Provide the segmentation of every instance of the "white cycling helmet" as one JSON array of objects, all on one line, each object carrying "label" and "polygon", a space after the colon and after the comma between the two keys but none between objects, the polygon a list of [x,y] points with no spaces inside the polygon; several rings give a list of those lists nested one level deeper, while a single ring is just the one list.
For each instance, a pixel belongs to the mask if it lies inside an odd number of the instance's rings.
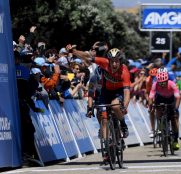
[{"label": "white cycling helmet", "polygon": [[168,72],[167,68],[162,66],[163,67],[158,68],[157,72],[158,74],[162,72],[168,73],[166,72]]},{"label": "white cycling helmet", "polygon": [[121,59],[122,58],[122,54],[120,50],[116,48],[112,48],[114,49],[109,50],[107,54],[107,58],[110,59],[112,59],[116,58]]}]

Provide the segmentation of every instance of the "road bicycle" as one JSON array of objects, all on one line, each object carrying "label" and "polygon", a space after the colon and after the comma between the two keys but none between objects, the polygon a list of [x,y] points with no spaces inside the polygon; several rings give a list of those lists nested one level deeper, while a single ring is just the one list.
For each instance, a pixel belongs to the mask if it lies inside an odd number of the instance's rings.
[{"label": "road bicycle", "polygon": [[165,156],[169,155],[168,154],[169,148],[171,153],[173,155],[174,155],[174,151],[173,146],[174,138],[172,129],[171,120],[169,112],[170,111],[170,107],[174,106],[171,104],[159,103],[161,104],[155,106],[160,109],[162,112],[162,114],[160,119],[160,123],[161,139],[161,144],[163,152],[163,155]]},{"label": "road bicycle", "polygon": [[[103,123],[101,118],[100,125],[100,135],[101,151],[103,159],[108,158],[108,161],[112,170],[115,170],[116,166],[116,162],[117,164],[118,162],[119,168],[123,168],[123,151],[125,147],[124,142],[123,135],[121,131],[121,129],[122,131],[120,122],[118,119],[114,114],[112,107],[118,105],[119,105],[121,108],[122,104],[103,104],[99,105],[95,105],[94,108],[98,109],[102,108],[106,108],[108,119],[107,118],[106,129],[106,135],[105,139],[103,135],[104,134],[103,129]],[[107,161],[104,162],[107,163]]]}]

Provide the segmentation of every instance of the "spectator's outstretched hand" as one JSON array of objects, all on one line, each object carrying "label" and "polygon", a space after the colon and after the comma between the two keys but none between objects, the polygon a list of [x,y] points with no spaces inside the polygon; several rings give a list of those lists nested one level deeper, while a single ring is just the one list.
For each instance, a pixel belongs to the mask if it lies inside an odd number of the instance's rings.
[{"label": "spectator's outstretched hand", "polygon": [[60,69],[59,65],[55,65],[54,68],[54,72],[58,74],[60,74]]},{"label": "spectator's outstretched hand", "polygon": [[34,33],[37,27],[36,26],[32,26],[30,29],[30,32],[33,33]]},{"label": "spectator's outstretched hand", "polygon": [[73,45],[69,44],[65,47],[68,52],[70,52],[77,47],[75,46],[77,45]]}]

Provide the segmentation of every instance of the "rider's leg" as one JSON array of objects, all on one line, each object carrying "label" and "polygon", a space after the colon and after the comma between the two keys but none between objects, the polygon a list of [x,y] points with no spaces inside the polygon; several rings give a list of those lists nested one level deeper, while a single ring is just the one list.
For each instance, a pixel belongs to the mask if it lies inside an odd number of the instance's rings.
[{"label": "rider's leg", "polygon": [[153,109],[149,114],[150,118],[150,120],[151,132],[149,133],[149,137],[152,138],[153,138],[154,134],[153,136],[153,132],[155,128],[155,113]]},{"label": "rider's leg", "polygon": [[107,121],[107,113],[108,112],[104,111],[101,113],[102,125],[102,130],[101,130],[103,134],[102,134],[104,139],[106,139],[106,135]]},{"label": "rider's leg", "polygon": [[172,128],[174,137],[174,141],[173,146],[174,150],[179,150],[180,147],[178,142],[179,132],[179,115],[174,115],[171,119]]},{"label": "rider's leg", "polygon": [[178,117],[173,117],[171,121],[172,123],[172,128],[174,135],[175,141],[178,140],[178,134],[179,126],[179,122]]},{"label": "rider's leg", "polygon": [[[121,111],[120,106],[121,105],[115,105],[117,106],[113,106],[112,108],[115,114],[119,120],[122,120],[124,117],[124,113]],[[116,98],[117,99],[115,99],[110,103],[113,104],[119,104],[120,101]]]},{"label": "rider's leg", "polygon": [[[123,136],[124,138],[128,137],[129,134],[127,125],[124,118],[124,114],[121,110],[120,105],[116,105],[118,106],[113,106],[112,108],[115,114],[120,121],[123,134]],[[117,98],[113,100],[111,104],[119,104],[120,103],[119,98],[118,100]]]}]

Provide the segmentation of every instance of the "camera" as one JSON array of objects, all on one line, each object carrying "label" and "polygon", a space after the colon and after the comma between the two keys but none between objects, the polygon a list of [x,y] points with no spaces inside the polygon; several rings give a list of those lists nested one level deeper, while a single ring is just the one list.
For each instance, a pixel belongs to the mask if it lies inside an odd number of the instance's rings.
[{"label": "camera", "polygon": [[99,56],[104,56],[107,50],[107,44],[104,42],[99,42],[95,44],[92,49],[94,49],[96,51],[96,55]]},{"label": "camera", "polygon": [[96,45],[99,47],[96,48],[98,52],[99,51],[105,51],[106,50],[106,46],[105,48],[106,44],[103,42],[101,42]]}]

